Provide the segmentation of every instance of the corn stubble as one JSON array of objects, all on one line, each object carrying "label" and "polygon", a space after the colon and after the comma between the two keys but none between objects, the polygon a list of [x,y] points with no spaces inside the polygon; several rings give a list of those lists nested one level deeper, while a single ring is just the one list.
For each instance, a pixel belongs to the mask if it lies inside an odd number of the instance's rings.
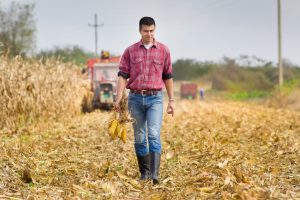
[{"label": "corn stubble", "polygon": [[[157,186],[153,186],[151,182],[139,182],[139,173],[133,146],[134,142],[132,126],[128,127],[127,144],[119,145],[107,135],[107,123],[111,117],[107,112],[97,111],[83,115],[78,115],[65,123],[58,125],[54,123],[49,129],[35,130],[26,134],[10,136],[0,136],[0,199],[27,199],[29,194],[36,199],[170,199],[174,200],[189,199],[240,199],[244,200],[257,199],[300,199],[299,187],[300,151],[300,114],[296,112],[272,109],[268,109],[258,105],[233,102],[204,102],[192,101],[176,101],[176,114],[173,118],[165,114],[161,134],[163,148],[160,173],[161,183]],[[29,173],[25,172],[27,168]]]}]

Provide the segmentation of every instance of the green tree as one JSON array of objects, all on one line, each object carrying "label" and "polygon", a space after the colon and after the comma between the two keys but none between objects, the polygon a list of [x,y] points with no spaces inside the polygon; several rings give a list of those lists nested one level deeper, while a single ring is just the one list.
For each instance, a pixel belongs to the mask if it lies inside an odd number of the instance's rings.
[{"label": "green tree", "polygon": [[34,9],[34,4],[22,4],[14,2],[11,2],[9,7],[5,10],[0,4],[0,42],[2,45],[2,51],[10,56],[22,55],[26,55],[34,50],[35,46],[35,35],[36,29],[34,17],[33,13]]},{"label": "green tree", "polygon": [[207,74],[213,70],[217,67],[217,64],[212,62],[207,61],[203,62],[199,62],[195,60],[191,59],[180,59],[173,63],[174,79],[179,80],[191,80],[196,79],[203,76]]},{"label": "green tree", "polygon": [[43,58],[43,59],[47,58],[51,58],[60,59],[64,62],[73,62],[79,66],[86,65],[87,59],[93,57],[93,53],[84,51],[83,49],[76,45],[75,46],[57,47],[51,50],[44,50],[39,52],[36,56],[36,58],[40,59]]}]

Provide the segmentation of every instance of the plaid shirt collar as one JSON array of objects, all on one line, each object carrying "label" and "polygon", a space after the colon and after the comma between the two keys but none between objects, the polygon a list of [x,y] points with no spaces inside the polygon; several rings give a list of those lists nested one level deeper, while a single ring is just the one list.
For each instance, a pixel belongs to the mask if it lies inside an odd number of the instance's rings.
[{"label": "plaid shirt collar", "polygon": [[[157,43],[155,39],[153,41],[153,46],[151,46],[157,48]],[[138,42],[139,47],[144,46],[143,42],[142,41],[141,39],[139,43]]]}]

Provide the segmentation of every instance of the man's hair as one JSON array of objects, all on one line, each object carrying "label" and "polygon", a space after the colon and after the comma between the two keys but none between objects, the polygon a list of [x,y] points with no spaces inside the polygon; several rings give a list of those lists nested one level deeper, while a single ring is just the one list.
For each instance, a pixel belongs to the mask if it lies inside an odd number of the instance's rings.
[{"label": "man's hair", "polygon": [[140,19],[139,24],[139,30],[141,30],[142,26],[142,25],[146,25],[149,26],[154,25],[155,27],[155,22],[153,18],[149,17],[144,17]]}]

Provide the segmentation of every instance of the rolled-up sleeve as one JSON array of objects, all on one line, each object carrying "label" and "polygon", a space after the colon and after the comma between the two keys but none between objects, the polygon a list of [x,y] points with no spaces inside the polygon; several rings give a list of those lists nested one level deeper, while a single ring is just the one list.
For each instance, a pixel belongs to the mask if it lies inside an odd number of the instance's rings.
[{"label": "rolled-up sleeve", "polygon": [[123,54],[121,58],[120,64],[119,65],[119,69],[118,76],[122,76],[123,78],[128,79],[130,76],[130,67],[129,69],[130,63],[130,58],[129,49],[127,48]]},{"label": "rolled-up sleeve", "polygon": [[170,52],[168,48],[166,48],[165,57],[164,66],[163,70],[162,79],[164,80],[168,79],[173,78],[172,64],[171,61]]}]

